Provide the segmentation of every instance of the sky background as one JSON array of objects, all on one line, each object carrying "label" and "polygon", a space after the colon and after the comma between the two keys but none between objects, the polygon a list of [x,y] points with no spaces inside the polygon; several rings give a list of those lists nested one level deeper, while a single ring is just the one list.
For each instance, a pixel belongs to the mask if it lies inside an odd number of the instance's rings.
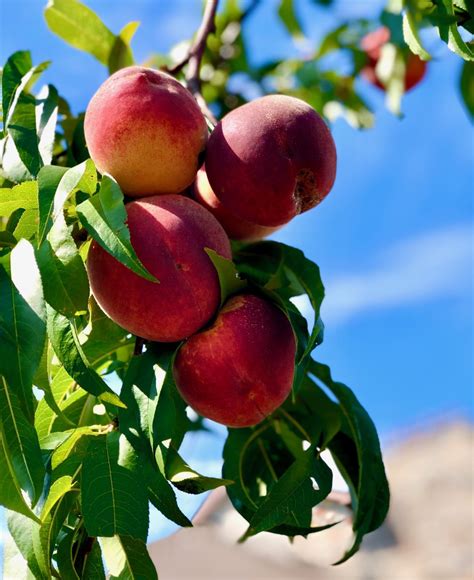
[{"label": "sky background", "polygon": [[[300,248],[320,266],[327,295],[321,313],[326,326],[325,340],[315,353],[317,359],[332,366],[333,376],[351,386],[374,420],[386,446],[407,432],[432,422],[458,417],[473,418],[473,337],[472,326],[473,238],[472,234],[473,166],[473,132],[458,92],[461,61],[439,42],[427,39],[435,57],[423,82],[405,97],[403,121],[385,111],[381,92],[360,80],[360,88],[376,112],[376,127],[367,131],[356,131],[340,119],[331,127],[338,151],[338,173],[334,189],[321,205],[291,222],[273,238]],[[57,87],[76,112],[81,111],[107,74],[106,69],[89,55],[71,48],[48,30],[42,16],[43,0],[0,0],[0,51],[2,63],[15,50],[31,49],[34,63],[49,59],[54,62],[42,78]],[[191,36],[201,20],[199,0],[90,0],[86,1],[115,33],[130,20],[142,21],[132,45],[138,63],[154,52],[167,52],[174,44]],[[298,50],[277,18],[274,0],[264,0],[246,24],[245,33],[250,60],[257,62],[295,54]],[[380,1],[339,0],[331,11],[317,8],[308,0],[295,1],[309,39],[316,41],[338,22],[350,16],[373,16],[381,5]],[[219,448],[222,437],[203,434],[185,446],[185,453],[191,462],[215,473],[219,471]],[[155,536],[163,524],[153,523]],[[196,507],[189,502],[188,513]]]}]

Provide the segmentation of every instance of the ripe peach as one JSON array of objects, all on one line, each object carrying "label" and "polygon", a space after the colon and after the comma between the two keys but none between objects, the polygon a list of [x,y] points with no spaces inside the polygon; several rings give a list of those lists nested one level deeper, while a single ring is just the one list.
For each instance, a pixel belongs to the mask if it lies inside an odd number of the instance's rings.
[{"label": "ripe peach", "polygon": [[295,336],[288,318],[280,309],[269,301],[253,295],[244,294],[229,299],[211,327],[191,337],[179,350],[174,365],[174,376],[179,391],[187,403],[200,414],[215,421],[231,427],[243,427],[257,424],[282,404],[291,391],[294,373],[296,345]]},{"label": "ripe peach", "polygon": [[91,157],[100,171],[109,173],[116,179],[125,193],[133,198],[157,194],[180,192],[192,183],[200,164],[200,155],[205,149],[208,133],[205,119],[191,93],[174,78],[163,72],[139,66],[131,66],[118,71],[103,83],[91,100],[86,111],[84,126],[86,141]]},{"label": "ripe peach", "polygon": [[87,266],[92,293],[101,307],[111,319],[130,332],[149,340],[171,342],[180,340],[191,335],[207,323],[217,310],[220,300],[220,288],[217,273],[204,248],[209,247],[226,258],[231,259],[230,243],[224,230],[211,213],[192,200],[179,195],[149,197],[130,202],[126,205],[131,242],[139,258],[145,266],[160,282],[155,283],[137,275],[119,262],[95,242],[90,247]]},{"label": "ripe peach", "polygon": [[281,95],[270,95],[255,100],[233,110],[224,117],[211,134],[206,155],[206,169],[210,184],[216,196],[227,209],[239,218],[264,226],[280,226],[291,220],[294,216],[315,206],[329,193],[335,180],[336,166],[336,148],[329,129],[313,108],[299,99]]},{"label": "ripe peach", "polygon": [[242,219],[236,216],[229,211],[215,195],[211,187],[204,166],[198,172],[193,189],[194,200],[195,199],[215,216],[221,224],[230,238],[237,240],[254,241],[266,237],[280,228],[278,227],[267,227],[252,223]]},{"label": "ripe peach", "polygon": [[[367,63],[360,73],[372,84],[385,91],[385,87],[376,75],[375,69],[380,58],[382,47],[390,41],[390,30],[386,27],[382,27],[371,32],[364,37],[361,42],[361,48],[367,53]],[[421,81],[425,74],[427,63],[411,52],[408,52],[405,64],[406,68],[405,75],[405,91],[408,91]]]}]

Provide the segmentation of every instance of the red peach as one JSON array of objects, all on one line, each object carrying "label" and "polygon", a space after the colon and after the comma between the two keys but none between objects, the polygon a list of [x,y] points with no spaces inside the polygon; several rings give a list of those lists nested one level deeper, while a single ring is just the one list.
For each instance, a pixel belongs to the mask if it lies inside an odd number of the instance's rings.
[{"label": "red peach", "polygon": [[271,227],[283,225],[300,213],[308,210],[318,204],[331,190],[336,175],[336,148],[329,129],[314,109],[300,99],[281,95],[270,95],[255,100],[233,110],[224,117],[211,134],[206,155],[206,170],[212,189],[225,208],[241,219],[264,226]]},{"label": "red peach", "polygon": [[95,242],[90,247],[87,266],[92,292],[97,302],[110,318],[131,333],[153,341],[174,342],[190,336],[208,322],[217,310],[220,300],[220,287],[217,273],[204,248],[210,248],[226,258],[231,259],[230,243],[224,229],[211,214],[196,202],[180,195],[150,197],[130,202],[126,206],[132,246],[143,264],[160,282],[155,283],[137,275],[118,261]]},{"label": "red peach", "polygon": [[211,327],[191,337],[179,350],[174,365],[174,376],[178,390],[186,402],[202,416],[231,427],[243,427],[257,424],[281,405],[290,393],[294,374],[296,339],[290,323],[283,311],[269,301],[253,295],[239,295],[229,299]]},{"label": "red peach", "polygon": [[85,136],[90,155],[100,172],[112,174],[127,195],[137,197],[167,193],[178,193],[191,184],[200,165],[200,154],[204,151],[208,133],[205,119],[191,93],[174,78],[163,72],[139,66],[131,66],[118,71],[104,82],[92,98],[86,110],[84,126]]},{"label": "red peach", "polygon": [[[390,41],[390,30],[386,27],[382,27],[364,36],[361,42],[361,48],[366,52],[368,61],[366,65],[361,72],[364,77],[372,84],[385,91],[385,87],[375,74],[377,63],[380,58],[382,47]],[[425,75],[427,63],[411,52],[408,52],[407,58],[405,64],[406,68],[405,75],[405,91],[408,91],[420,82]]]},{"label": "red peach", "polygon": [[268,236],[279,229],[279,226],[275,227],[268,227],[248,222],[236,216],[229,211],[215,195],[211,187],[204,166],[198,172],[194,185],[193,190],[194,199],[211,212],[221,224],[230,238],[236,240],[255,241]]}]

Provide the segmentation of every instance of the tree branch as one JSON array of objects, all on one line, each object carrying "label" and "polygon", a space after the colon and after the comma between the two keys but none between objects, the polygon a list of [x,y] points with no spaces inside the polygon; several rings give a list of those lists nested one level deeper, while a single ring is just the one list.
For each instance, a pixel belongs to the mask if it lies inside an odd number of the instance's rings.
[{"label": "tree branch", "polygon": [[208,107],[201,93],[201,85],[199,75],[201,63],[206,46],[207,38],[215,29],[215,17],[217,9],[218,0],[207,0],[201,24],[197,32],[195,39],[184,58],[174,66],[166,69],[169,74],[175,75],[181,71],[186,64],[188,66],[185,77],[187,87],[195,98],[202,112],[213,125],[217,124],[217,120]]},{"label": "tree branch", "polygon": [[192,77],[199,78],[199,69],[203,54],[205,49],[207,38],[215,29],[215,17],[217,9],[218,0],[207,0],[201,23],[195,38],[186,55],[183,59],[172,67],[166,69],[169,74],[175,75],[181,71],[188,62],[189,65],[186,77],[187,82]]}]

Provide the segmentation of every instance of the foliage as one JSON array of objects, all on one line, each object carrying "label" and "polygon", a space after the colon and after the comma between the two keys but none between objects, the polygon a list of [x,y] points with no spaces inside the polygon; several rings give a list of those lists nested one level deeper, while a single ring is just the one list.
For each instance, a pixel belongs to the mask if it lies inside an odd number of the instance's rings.
[{"label": "foliage", "polygon": [[[14,53],[3,67],[0,214],[0,504],[9,510],[9,531],[35,578],[105,578],[103,561],[114,578],[153,578],[157,576],[146,549],[150,502],[166,517],[182,526],[192,525],[178,505],[174,489],[198,494],[225,485],[231,502],[249,523],[244,539],[265,530],[293,537],[323,530],[312,525],[312,510],[331,492],[332,474],[320,454],[329,449],[352,493],[354,543],[341,562],[356,552],[364,535],[380,526],[388,510],[389,494],[377,435],[372,421],[350,389],[332,379],[329,369],[311,357],[324,335],[319,312],[324,293],[318,267],[297,250],[274,241],[234,245],[234,264],[208,251],[219,273],[223,297],[248,286],[272,299],[287,312],[299,341],[292,397],[270,417],[254,428],[230,429],[224,449],[222,480],[198,474],[178,453],[185,434],[203,426],[191,422],[173,381],[171,368],[178,345],[147,344],[144,354],[134,346],[136,340],[103,314],[90,294],[84,262],[93,239],[130,269],[156,282],[136,257],[125,221],[124,196],[111,176],[99,176],[85,149],[82,114],[74,115],[56,88],[48,84],[35,93],[34,86],[49,63],[33,65],[29,51]],[[348,20],[326,35],[305,58],[283,60],[256,67],[249,60],[242,30],[259,2],[255,0],[242,8],[238,0],[227,0],[218,15],[215,32],[208,37],[200,74],[203,96],[218,115],[246,101],[243,93],[229,90],[229,81],[238,73],[263,93],[274,90],[303,98],[331,120],[340,114],[358,128],[372,125],[374,116],[358,92],[356,78],[366,61],[359,44],[362,34],[381,23]],[[460,88],[472,115],[472,46],[459,29],[474,32],[472,5],[469,0],[391,0],[380,19],[390,29],[397,52],[409,49],[425,60],[431,57],[418,35],[421,28],[434,27],[448,47],[465,60]],[[77,0],[50,0],[44,12],[48,26],[68,43],[93,55],[112,72],[134,62],[130,44],[138,23],[130,22],[115,36],[92,11]],[[294,1],[281,0],[277,14],[295,41],[304,38],[304,26]],[[311,330],[291,299],[307,294],[314,311],[315,325]],[[345,74],[325,66],[326,57],[336,52],[348,58]],[[173,66],[171,56],[154,56],[151,62]],[[318,1],[321,6],[331,6],[331,0]],[[122,383],[119,393],[109,385]]]}]

